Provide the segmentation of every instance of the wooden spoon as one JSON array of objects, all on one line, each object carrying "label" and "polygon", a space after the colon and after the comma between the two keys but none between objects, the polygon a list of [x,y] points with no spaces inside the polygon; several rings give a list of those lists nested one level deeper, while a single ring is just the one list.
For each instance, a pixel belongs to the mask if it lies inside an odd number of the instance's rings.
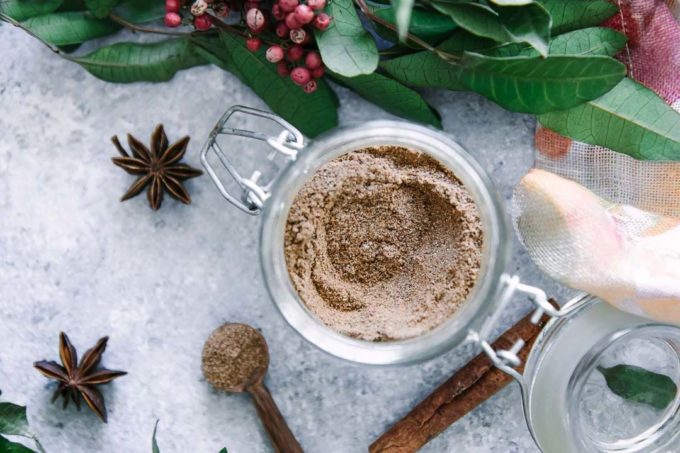
[{"label": "wooden spoon", "polygon": [[232,393],[248,392],[252,396],[259,416],[277,453],[303,453],[301,446],[291,431],[264,383],[264,379],[269,363],[269,350],[265,339],[255,328],[244,324],[226,323],[215,330],[205,342],[202,357],[202,368],[205,378],[217,389]]}]

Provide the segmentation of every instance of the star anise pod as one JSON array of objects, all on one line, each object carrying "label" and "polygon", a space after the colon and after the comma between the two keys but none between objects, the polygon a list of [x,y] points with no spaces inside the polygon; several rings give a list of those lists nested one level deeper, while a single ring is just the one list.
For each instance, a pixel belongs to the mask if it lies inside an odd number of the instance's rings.
[{"label": "star anise pod", "polygon": [[132,135],[126,134],[131,155],[123,148],[117,136],[110,138],[122,157],[116,157],[112,158],[113,163],[131,174],[140,176],[122,197],[121,201],[127,200],[139,194],[148,185],[147,198],[152,209],[156,210],[160,208],[164,192],[168,192],[172,197],[186,204],[190,204],[191,200],[190,196],[182,184],[184,180],[202,175],[202,171],[178,162],[184,157],[190,137],[186,136],[170,145],[162,124],[157,126],[151,136],[151,143],[149,149]]},{"label": "star anise pod", "polygon": [[107,422],[107,416],[104,398],[95,386],[110,382],[114,379],[127,374],[123,371],[116,371],[103,368],[96,369],[106,348],[108,337],[101,338],[94,347],[86,351],[79,363],[76,350],[65,333],[61,332],[60,336],[59,353],[62,366],[54,361],[39,361],[34,363],[34,367],[47,377],[58,381],[59,385],[52,399],[52,403],[60,396],[64,397],[64,410],[68,405],[70,398],[80,410],[80,397],[81,395],[87,404],[103,422]]}]

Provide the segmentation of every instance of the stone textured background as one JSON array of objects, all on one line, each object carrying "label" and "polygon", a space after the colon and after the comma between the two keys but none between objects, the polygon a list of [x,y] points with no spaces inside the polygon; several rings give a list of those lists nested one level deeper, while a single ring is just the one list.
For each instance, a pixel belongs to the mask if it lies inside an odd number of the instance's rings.
[{"label": "stone textured background", "polygon": [[[272,452],[248,396],[218,394],[201,378],[200,352],[206,336],[224,321],[246,322],[262,329],[269,342],[272,356],[268,385],[306,451],[314,453],[361,452],[379,434],[474,354],[473,347],[464,347],[425,363],[404,367],[370,368],[349,364],[322,353],[301,339],[282,319],[267,296],[257,262],[257,218],[247,217],[225,203],[206,176],[187,183],[194,202],[188,207],[168,199],[159,213],[150,211],[143,196],[122,204],[117,201],[134,179],[109,163],[115,152],[108,137],[129,132],[146,139],[156,123],[163,121],[171,139],[192,135],[187,161],[199,167],[198,151],[214,122],[229,105],[241,104],[264,108],[264,104],[234,77],[211,66],[180,72],[170,83],[117,85],[99,81],[74,64],[64,61],[19,30],[5,25],[0,26],[0,277],[0,387],[3,399],[27,405],[31,424],[49,452],[149,452],[153,423],[160,418],[158,438],[162,452],[216,452],[226,445],[231,453]],[[441,111],[445,128],[486,166],[507,200],[514,185],[532,164],[532,118],[506,112],[474,94],[431,91],[426,98]],[[34,359],[57,359],[58,331],[66,330],[81,353],[103,335],[112,337],[103,363],[111,368],[128,370],[129,375],[104,388],[110,421],[104,426],[91,413],[49,404],[53,387],[31,367]],[[506,389],[430,443],[424,452],[536,452],[523,421],[517,388]],[[342,124],[390,116],[340,87]],[[539,273],[516,243],[511,271],[563,298],[567,293]],[[505,327],[528,310],[521,303],[504,317]]]}]

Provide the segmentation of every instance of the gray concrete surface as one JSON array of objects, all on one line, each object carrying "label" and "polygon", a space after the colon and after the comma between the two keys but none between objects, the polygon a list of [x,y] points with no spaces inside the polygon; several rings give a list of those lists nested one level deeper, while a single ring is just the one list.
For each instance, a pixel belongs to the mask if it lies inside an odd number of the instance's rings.
[{"label": "gray concrete surface", "polygon": [[[198,167],[198,149],[216,119],[232,103],[263,107],[263,103],[234,77],[211,66],[181,72],[170,83],[117,85],[99,81],[74,64],[64,61],[19,30],[0,25],[0,353],[0,387],[3,399],[28,405],[29,422],[49,452],[149,452],[153,423],[160,418],[158,439],[162,452],[215,453],[226,445],[231,453],[272,452],[248,396],[217,394],[200,376],[200,349],[211,330],[226,320],[245,322],[261,328],[269,342],[272,356],[268,385],[306,451],[311,453],[360,452],[378,435],[475,353],[469,345],[427,362],[405,367],[371,368],[342,362],[308,345],[284,321],[268,298],[257,262],[257,219],[242,215],[223,201],[206,175],[187,183],[195,203],[188,207],[169,200],[159,213],[150,211],[143,196],[123,204],[117,201],[133,179],[109,162],[115,152],[108,137],[129,132],[146,138],[157,122],[164,122],[171,138],[192,135],[187,161]],[[514,185],[532,164],[532,118],[508,112],[473,94],[432,91],[426,95],[442,114],[445,127],[485,165],[507,200]],[[58,331],[67,331],[81,353],[103,335],[112,337],[103,364],[130,373],[104,389],[110,420],[105,426],[91,413],[49,404],[53,387],[31,367],[34,359],[56,359]],[[517,388],[507,388],[430,443],[424,452],[536,452],[523,421]],[[342,123],[390,116],[343,89],[339,89]],[[567,293],[541,274],[516,243],[510,270],[564,298]],[[505,327],[526,312],[527,305],[519,305],[504,316]]]}]

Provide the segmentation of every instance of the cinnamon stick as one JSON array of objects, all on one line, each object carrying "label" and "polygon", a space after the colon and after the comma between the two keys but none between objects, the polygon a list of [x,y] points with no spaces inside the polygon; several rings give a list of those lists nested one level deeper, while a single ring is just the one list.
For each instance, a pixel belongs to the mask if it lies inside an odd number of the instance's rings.
[{"label": "cinnamon stick", "polygon": [[[369,453],[411,453],[416,451],[444,430],[502,389],[512,381],[511,377],[493,366],[489,358],[483,353],[476,357],[442,384],[405,416],[377,439],[369,448]],[[518,355],[524,364],[535,339],[548,319],[545,315],[537,325],[531,323],[531,313],[502,334],[492,345],[494,349],[509,349],[520,337],[526,344]],[[523,365],[517,370],[522,371]],[[554,300],[550,301],[557,306]]]}]

